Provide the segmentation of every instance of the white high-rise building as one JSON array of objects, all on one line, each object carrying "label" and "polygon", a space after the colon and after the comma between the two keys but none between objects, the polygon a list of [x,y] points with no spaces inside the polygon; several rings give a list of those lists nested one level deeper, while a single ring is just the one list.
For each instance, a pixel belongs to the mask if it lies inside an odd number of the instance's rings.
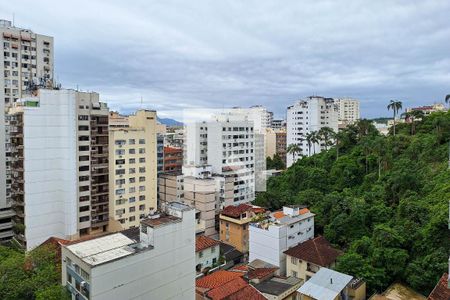
[{"label": "white high-rise building", "polygon": [[359,120],[360,118],[360,101],[356,99],[348,98],[339,98],[341,99],[336,99],[335,102],[337,104],[338,112],[338,121],[340,126],[341,124],[345,126],[349,124],[351,124]]},{"label": "white high-rise building", "polygon": [[[29,94],[29,92],[33,85],[49,86],[53,86],[53,37],[37,34],[28,29],[16,27],[9,21],[5,20],[0,20],[0,42],[3,48],[0,54],[0,108],[2,113],[6,110],[19,99]],[[0,145],[0,153],[7,153],[5,158],[2,154],[0,157],[0,165],[7,168],[0,167],[0,207],[9,206],[10,190],[11,178],[9,172],[10,167],[9,138],[8,130],[4,128],[5,124],[5,120],[2,114],[0,122],[0,141],[5,141],[7,145]],[[6,119],[6,126],[10,121]]]},{"label": "white high-rise building", "polygon": [[212,174],[221,174],[225,176],[234,176],[234,204],[246,203],[254,200],[255,194],[255,134],[252,122],[232,119],[220,120],[220,117],[217,121],[199,122],[188,124],[186,130],[186,165],[197,166],[210,165]]},{"label": "white high-rise building", "polygon": [[81,235],[105,231],[108,224],[108,191],[108,109],[104,103],[99,102],[99,95],[95,93],[79,92],[72,90],[50,90],[40,89],[32,96],[19,100],[9,110],[8,115],[11,119],[12,189],[12,203],[15,213],[14,219],[16,233],[14,238],[28,250],[33,248],[52,236],[68,239],[76,238]]},{"label": "white high-rise building", "polygon": [[316,96],[311,96],[303,100],[299,100],[294,105],[287,107],[287,147],[292,144],[297,144],[300,148],[301,152],[294,155],[290,154],[287,154],[287,167],[291,166],[296,160],[302,156],[310,156],[321,151],[324,147],[323,143],[313,143],[310,148],[306,139],[307,135],[312,132],[317,132],[323,127],[328,127],[332,129],[336,132],[338,131],[338,109],[333,99]]}]

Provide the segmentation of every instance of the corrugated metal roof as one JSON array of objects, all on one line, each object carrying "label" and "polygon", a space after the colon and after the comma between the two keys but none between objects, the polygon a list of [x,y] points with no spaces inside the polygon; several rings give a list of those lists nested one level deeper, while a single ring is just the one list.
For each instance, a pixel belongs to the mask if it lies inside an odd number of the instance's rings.
[{"label": "corrugated metal roof", "polygon": [[338,272],[326,268],[322,268],[296,291],[307,296],[312,297],[316,299],[327,300],[331,300],[335,299],[344,288],[349,284],[353,277],[349,275]]}]

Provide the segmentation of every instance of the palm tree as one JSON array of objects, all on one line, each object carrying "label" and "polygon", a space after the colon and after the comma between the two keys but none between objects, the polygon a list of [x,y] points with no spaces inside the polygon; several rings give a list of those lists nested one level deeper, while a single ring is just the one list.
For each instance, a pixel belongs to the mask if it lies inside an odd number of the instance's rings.
[{"label": "palm tree", "polygon": [[339,156],[339,152],[341,145],[342,141],[344,138],[346,134],[344,132],[340,131],[336,132],[338,133],[334,133],[333,138],[335,142],[336,148],[336,160],[338,160]]},{"label": "palm tree", "polygon": [[311,148],[313,141],[312,142],[313,138],[313,134],[314,136],[313,132],[308,132],[306,136],[306,140],[308,145],[308,155],[311,156]]},{"label": "palm tree", "polygon": [[312,133],[311,131],[311,142],[313,146],[314,155],[316,154],[316,150],[315,152],[316,147],[316,143],[319,143],[320,141],[320,136],[319,136],[317,131],[313,131]]},{"label": "palm tree", "polygon": [[445,99],[445,103],[449,104],[449,109],[450,107],[450,94],[446,95]]},{"label": "palm tree", "polygon": [[328,127],[323,127],[318,131],[318,135],[324,142],[325,146],[325,150],[329,150],[327,148],[330,144],[331,139],[333,139],[333,137],[335,134],[335,133],[332,128]]},{"label": "palm tree", "polygon": [[292,154],[293,161],[294,163],[295,157],[296,154],[300,154],[301,153],[301,149],[298,144],[290,144],[287,148],[286,152],[290,154]]},{"label": "palm tree", "polygon": [[402,102],[397,100],[391,100],[388,106],[387,107],[388,110],[393,110],[393,114],[394,118],[393,123],[393,134],[395,137],[396,132],[395,128],[396,124],[396,116],[398,112],[402,109]]}]

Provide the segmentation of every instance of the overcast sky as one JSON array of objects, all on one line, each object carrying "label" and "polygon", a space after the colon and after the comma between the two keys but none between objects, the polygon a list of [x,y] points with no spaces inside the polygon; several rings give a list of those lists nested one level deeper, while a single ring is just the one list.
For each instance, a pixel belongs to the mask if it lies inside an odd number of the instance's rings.
[{"label": "overcast sky", "polygon": [[144,107],[158,110],[160,116],[178,118],[183,108],[245,106],[260,104],[267,106],[278,117],[284,116],[286,107],[302,97],[313,95],[333,97],[347,96],[361,99],[362,116],[371,117],[391,115],[385,108],[390,99],[401,99],[406,106],[441,102],[450,89],[450,1],[379,1],[303,1],[299,0],[255,1],[196,1],[110,1],[31,1],[0,1],[0,18],[11,19],[15,12],[15,25],[55,37],[55,73],[64,87],[98,91],[111,108],[128,113],[141,106],[141,95]]}]

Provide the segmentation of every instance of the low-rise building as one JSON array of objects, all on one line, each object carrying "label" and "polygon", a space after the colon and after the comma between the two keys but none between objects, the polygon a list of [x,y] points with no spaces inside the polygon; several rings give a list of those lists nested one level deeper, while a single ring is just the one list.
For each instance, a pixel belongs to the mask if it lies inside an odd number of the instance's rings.
[{"label": "low-rise building", "polygon": [[249,242],[249,227],[248,225],[256,215],[258,213],[264,212],[264,209],[246,204],[241,204],[237,206],[228,206],[224,208],[220,215],[220,241],[230,244],[243,253],[247,253],[249,249],[248,240]]},{"label": "low-rise building", "polygon": [[273,277],[255,285],[254,287],[267,299],[274,300],[298,300],[298,294],[297,289],[303,284],[303,280],[293,277],[287,277],[273,276]]},{"label": "low-rise building", "polygon": [[261,259],[280,268],[280,274],[285,276],[286,270],[286,255],[284,251],[298,244],[313,238],[314,236],[314,214],[309,211],[305,206],[285,206],[282,211],[273,212],[265,218],[256,221],[249,224],[249,260]]},{"label": "low-rise building", "polygon": [[195,235],[194,210],[180,203],[171,203],[165,206],[165,211],[141,221],[140,228],[133,228],[120,232],[103,236],[98,238],[82,241],[62,247],[62,283],[71,293],[74,299],[90,300],[111,299],[195,299],[195,250],[194,245]]},{"label": "low-rise building", "polygon": [[434,112],[442,112],[447,110],[444,105],[445,104],[440,103],[436,103],[432,105],[421,106],[417,107],[406,108],[406,112],[419,111],[421,111],[425,116],[428,115],[429,115]]},{"label": "low-rise building", "polygon": [[202,272],[206,269],[212,268],[219,264],[220,248],[220,242],[211,238],[207,237],[203,235],[196,236],[196,268],[195,266],[197,272]]},{"label": "low-rise building", "polygon": [[318,272],[302,285],[298,290],[302,300],[344,300],[348,299],[359,300],[366,300],[366,286],[365,282],[359,279],[354,279],[352,276],[345,274],[326,268],[321,268]]},{"label": "low-rise building", "polygon": [[439,300],[450,299],[450,291],[449,278],[449,274],[445,273],[440,279],[430,294],[427,299],[430,300]]},{"label": "low-rise building", "polygon": [[322,236],[319,236],[313,239],[305,241],[285,251],[286,256],[286,271],[287,275],[302,279],[304,281],[308,280],[322,267],[330,268],[334,267],[337,258],[341,253],[340,251],[332,247],[330,243]]},{"label": "low-rise building", "polygon": [[246,281],[243,279],[244,273],[242,272],[236,272],[220,270],[196,280],[196,300],[238,300],[242,299],[263,300],[267,300],[262,294]]}]

